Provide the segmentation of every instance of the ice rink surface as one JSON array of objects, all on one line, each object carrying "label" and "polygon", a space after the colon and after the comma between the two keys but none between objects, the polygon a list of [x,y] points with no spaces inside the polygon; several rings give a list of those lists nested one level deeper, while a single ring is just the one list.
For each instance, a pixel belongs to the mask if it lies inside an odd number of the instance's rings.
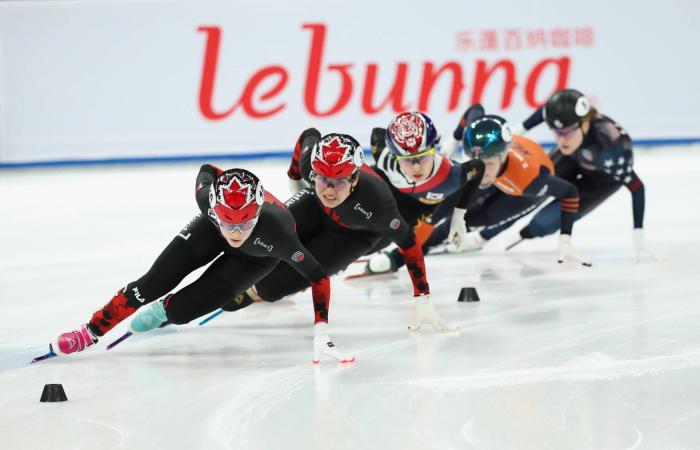
[{"label": "ice rink surface", "polygon": [[[357,363],[345,367],[330,359],[311,365],[313,312],[308,291],[274,304],[257,304],[239,312],[222,315],[202,328],[193,323],[134,337],[107,353],[104,347],[126,329],[126,320],[87,353],[28,365],[29,360],[45,352],[51,337],[87,321],[120,287],[142,275],[165,245],[197,213],[193,191],[198,164],[95,167],[0,171],[0,449],[473,449],[700,449],[700,212],[693,182],[700,177],[700,147],[637,149],[635,168],[646,185],[646,236],[650,245],[669,260],[632,264],[631,196],[625,188],[574,227],[574,243],[595,265],[590,268],[556,264],[556,236],[530,241],[507,253],[502,250],[515,239],[521,223],[494,239],[481,253],[429,256],[426,263],[434,303],[444,318],[461,326],[459,334],[439,335],[429,328],[410,335],[405,328],[413,316],[409,276],[403,270],[392,276],[348,282],[337,276],[332,280],[331,335],[339,349],[357,354]],[[268,189],[282,199],[287,197],[283,160],[242,163],[257,173]],[[63,403],[39,403],[42,386],[62,382],[70,401]],[[482,300],[478,303],[457,303],[458,291],[463,286],[476,286]]]}]

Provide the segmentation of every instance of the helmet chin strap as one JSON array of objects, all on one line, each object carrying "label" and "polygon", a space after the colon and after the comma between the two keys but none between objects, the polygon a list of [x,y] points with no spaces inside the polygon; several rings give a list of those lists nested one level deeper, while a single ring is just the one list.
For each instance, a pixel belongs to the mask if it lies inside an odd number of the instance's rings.
[{"label": "helmet chin strap", "polygon": [[590,129],[590,124],[587,130],[585,130],[583,126],[585,120],[581,120],[578,124],[578,128],[581,130],[582,134],[582,139],[581,144],[573,151],[575,152],[579,150],[583,145],[583,141],[584,141],[587,134]]},{"label": "helmet chin strap", "polygon": [[351,195],[354,191],[358,183],[359,178],[361,170],[358,168],[357,172],[353,175],[351,180],[350,191],[349,195]]},{"label": "helmet chin strap", "polygon": [[505,171],[507,165],[506,164],[508,152],[507,148],[500,156],[499,154],[500,165],[499,169],[497,173],[496,177],[500,177]]}]

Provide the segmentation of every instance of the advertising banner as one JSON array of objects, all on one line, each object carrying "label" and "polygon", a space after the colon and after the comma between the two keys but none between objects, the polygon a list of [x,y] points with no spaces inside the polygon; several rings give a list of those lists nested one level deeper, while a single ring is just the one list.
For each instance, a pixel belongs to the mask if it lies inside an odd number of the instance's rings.
[{"label": "advertising banner", "polygon": [[[368,146],[371,127],[385,126],[394,115],[405,110],[422,110],[431,116],[442,134],[451,133],[465,107],[480,101],[490,113],[501,114],[513,123],[521,121],[560,87],[574,87],[586,93],[600,110],[625,126],[634,139],[691,139],[700,137],[699,95],[694,87],[700,65],[693,49],[700,41],[700,29],[693,23],[700,14],[700,4],[691,1],[665,2],[663,9],[633,2],[502,1],[497,3],[453,1],[409,2],[245,0],[226,2],[169,1],[14,1],[0,3],[0,163],[98,159],[165,158],[205,155],[258,155],[290,151],[299,132],[313,125],[323,132],[348,132]],[[543,126],[531,133],[536,139],[552,141],[549,132]]]}]

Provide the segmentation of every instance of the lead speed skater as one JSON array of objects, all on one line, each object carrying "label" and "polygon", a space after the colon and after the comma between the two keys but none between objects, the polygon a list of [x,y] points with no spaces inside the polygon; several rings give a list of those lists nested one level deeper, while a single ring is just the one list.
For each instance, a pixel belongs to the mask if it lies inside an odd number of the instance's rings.
[{"label": "lead speed skater", "polygon": [[[274,269],[279,261],[289,265],[311,284],[315,318],[314,359],[322,352],[342,361],[352,360],[351,356],[342,356],[332,344],[326,328],[330,298],[330,282],[328,276],[310,251],[302,245],[295,231],[294,218],[283,204],[263,188],[258,177],[245,169],[235,168],[224,171],[214,166],[206,164],[201,167],[195,183],[195,198],[201,212],[177,234],[161,253],[144,276],[127,284],[103,307],[95,312],[88,322],[73,330],[61,334],[51,342],[49,354],[39,358],[73,354],[94,347],[98,340],[122,321],[140,309],[137,320],[132,321],[129,334],[147,331],[168,321],[177,324],[187,323],[191,316],[198,316],[222,305],[242,292]],[[187,275],[211,262],[199,278],[176,292],[170,293]]]}]

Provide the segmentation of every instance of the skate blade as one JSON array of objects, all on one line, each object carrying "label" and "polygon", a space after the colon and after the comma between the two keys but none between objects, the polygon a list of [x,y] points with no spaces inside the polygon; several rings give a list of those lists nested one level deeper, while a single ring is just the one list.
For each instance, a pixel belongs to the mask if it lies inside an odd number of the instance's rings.
[{"label": "skate blade", "polygon": [[[334,359],[339,363],[344,364],[349,364],[354,363],[357,361],[355,356],[351,356],[351,357],[340,358],[336,357],[331,357]],[[312,359],[312,364],[316,365],[320,365],[320,359]]]},{"label": "skate blade", "polygon": [[397,273],[395,272],[397,271],[385,271],[387,272],[375,273],[363,272],[356,274],[347,275],[344,279],[347,280],[354,280],[363,278],[376,277],[386,276],[388,275],[392,276]]},{"label": "skate blade", "polygon": [[127,331],[126,333],[116,340],[108,345],[105,350],[109,350],[116,346],[134,334],[130,331]]},{"label": "skate blade", "polygon": [[513,248],[525,240],[522,238],[514,242],[505,248],[505,251],[507,251]]},{"label": "skate blade", "polygon": [[313,354],[312,364],[319,365],[321,361],[321,356],[325,355],[326,356],[342,364],[356,363],[356,357],[353,355],[344,355],[340,353],[333,351],[323,351],[318,354]]},{"label": "skate blade", "polygon": [[198,325],[201,326],[202,326],[208,322],[224,312],[226,311],[222,309],[221,309],[213,313],[212,313],[212,314],[201,321],[200,321]]},{"label": "skate blade", "polygon": [[365,272],[361,272],[363,273],[348,275],[343,279],[348,280],[350,280],[368,277],[373,275]]},{"label": "skate blade", "polygon": [[358,258],[358,259],[352,262],[351,264],[361,263],[362,264],[369,262],[369,258]]},{"label": "skate blade", "polygon": [[58,355],[54,352],[51,344],[49,344],[49,352],[46,354],[35,358],[29,363],[31,364],[55,357]]}]

